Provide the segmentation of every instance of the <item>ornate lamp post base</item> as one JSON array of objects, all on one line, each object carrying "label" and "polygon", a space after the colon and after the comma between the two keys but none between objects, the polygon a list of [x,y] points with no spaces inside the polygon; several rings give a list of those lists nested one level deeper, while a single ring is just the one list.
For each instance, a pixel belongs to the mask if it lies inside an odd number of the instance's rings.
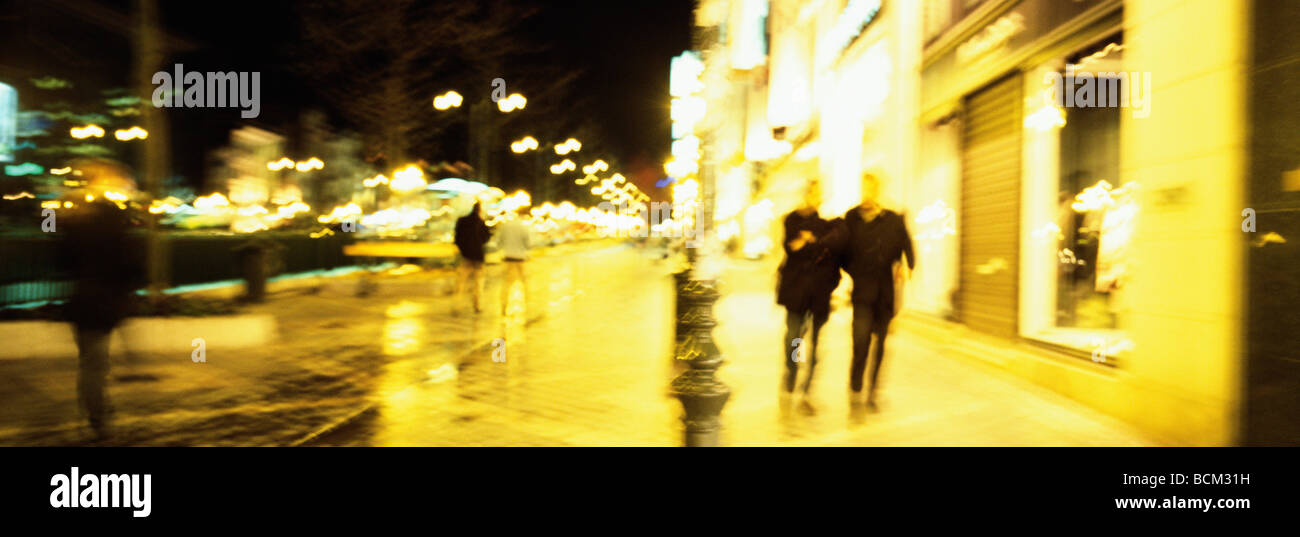
[{"label": "ornate lamp post base", "polygon": [[690,367],[672,381],[672,394],[681,401],[684,409],[685,443],[686,447],[714,447],[719,445],[720,413],[730,395],[730,389],[715,378],[716,369],[723,363],[721,354],[712,337],[712,331],[716,324],[713,314],[713,306],[719,297],[715,281],[690,279],[691,268],[675,275],[677,284],[677,314],[675,360],[685,361]]}]

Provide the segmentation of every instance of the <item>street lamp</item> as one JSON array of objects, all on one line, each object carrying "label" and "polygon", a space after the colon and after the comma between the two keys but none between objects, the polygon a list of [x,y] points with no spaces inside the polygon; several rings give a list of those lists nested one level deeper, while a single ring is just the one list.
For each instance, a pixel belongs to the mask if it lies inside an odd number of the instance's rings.
[{"label": "street lamp", "polygon": [[573,161],[566,159],[561,162],[551,166],[550,169],[551,173],[558,175],[566,172],[567,171],[572,171],[576,169],[576,165]]},{"label": "street lamp", "polygon": [[566,155],[571,152],[576,152],[581,150],[581,143],[577,140],[573,138],[569,138],[563,143],[555,145],[554,149],[557,155]]},{"label": "street lamp", "polygon": [[463,97],[453,89],[443,94],[436,96],[433,100],[433,104],[434,108],[440,111],[455,107],[459,107],[463,101]]},{"label": "street lamp", "polygon": [[511,144],[511,148],[514,153],[523,153],[530,150],[536,150],[539,146],[537,140],[531,136],[526,136],[526,137]]},{"label": "street lamp", "polygon": [[521,94],[515,93],[497,101],[498,108],[501,112],[508,113],[515,110],[521,110],[525,107],[527,100]]},{"label": "street lamp", "polygon": [[82,127],[74,127],[70,129],[70,133],[73,138],[80,139],[91,137],[103,137],[105,132],[99,125],[90,124]]},{"label": "street lamp", "polygon": [[138,126],[134,126],[128,129],[120,129],[115,131],[115,137],[120,141],[127,141],[135,139],[145,140],[148,136],[148,132],[144,129]]}]

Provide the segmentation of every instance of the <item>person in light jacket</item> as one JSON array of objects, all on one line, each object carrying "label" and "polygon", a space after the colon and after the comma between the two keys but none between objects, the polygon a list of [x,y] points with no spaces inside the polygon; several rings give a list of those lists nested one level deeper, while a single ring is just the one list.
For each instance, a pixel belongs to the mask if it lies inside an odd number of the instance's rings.
[{"label": "person in light jacket", "polygon": [[498,227],[497,234],[498,243],[502,251],[505,268],[502,285],[501,310],[503,316],[507,315],[510,295],[516,281],[521,284],[524,295],[524,305],[527,298],[527,284],[524,271],[524,265],[528,257],[529,245],[529,231],[519,215],[511,213]]}]

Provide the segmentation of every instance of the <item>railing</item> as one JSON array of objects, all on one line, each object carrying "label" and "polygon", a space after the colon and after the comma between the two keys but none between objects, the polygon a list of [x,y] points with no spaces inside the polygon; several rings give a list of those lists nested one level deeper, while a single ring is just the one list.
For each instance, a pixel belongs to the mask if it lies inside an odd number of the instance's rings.
[{"label": "railing", "polygon": [[[32,302],[65,299],[72,291],[68,276],[56,262],[57,238],[43,233],[0,234],[0,307]],[[162,235],[163,248],[169,285],[176,286],[239,279],[241,275],[237,247],[249,241],[250,235],[220,233],[169,232]],[[356,265],[358,260],[343,255],[343,246],[355,240],[343,233],[313,239],[305,232],[266,232],[259,236],[282,246],[274,256],[276,273],[294,273]],[[143,242],[146,236],[135,233],[131,238]]]}]

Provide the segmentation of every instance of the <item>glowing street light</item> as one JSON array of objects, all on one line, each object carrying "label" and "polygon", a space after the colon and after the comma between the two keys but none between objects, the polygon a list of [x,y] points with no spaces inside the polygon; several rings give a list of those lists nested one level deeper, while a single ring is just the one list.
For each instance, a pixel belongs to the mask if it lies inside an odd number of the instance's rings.
[{"label": "glowing street light", "polygon": [[561,162],[550,167],[551,174],[561,174],[567,171],[572,171],[576,169],[576,165],[573,161],[566,159]]},{"label": "glowing street light", "polygon": [[583,167],[583,173],[590,175],[595,173],[598,171],[608,171],[608,166],[606,162],[602,160],[598,160],[593,163]]},{"label": "glowing street light", "polygon": [[73,138],[80,139],[91,137],[103,137],[105,133],[104,129],[94,124],[90,124],[82,127],[74,127],[70,129],[70,133]]},{"label": "glowing street light", "polygon": [[523,153],[529,150],[536,150],[539,146],[537,140],[531,136],[526,136],[526,137],[511,144],[511,148],[514,153]]},{"label": "glowing street light", "polygon": [[283,157],[276,161],[267,162],[267,169],[273,171],[278,171],[285,168],[291,168],[295,166],[295,162],[287,157]]},{"label": "glowing street light", "polygon": [[581,150],[581,143],[577,140],[573,138],[569,138],[563,143],[555,145],[555,152],[559,155],[566,155],[571,152],[576,152]]},{"label": "glowing street light", "polygon": [[409,165],[402,169],[395,171],[392,180],[388,183],[391,189],[398,192],[408,192],[424,188],[428,184],[421,169],[414,165]]},{"label": "glowing street light", "polygon": [[323,169],[324,165],[323,161],[315,157],[311,157],[309,160],[300,162],[295,165],[295,169],[300,172],[306,172],[315,169]]},{"label": "glowing street light", "polygon": [[462,106],[463,98],[460,94],[453,90],[451,90],[443,94],[436,96],[433,100],[433,105],[436,110],[446,110],[450,108]]},{"label": "glowing street light", "polygon": [[127,141],[135,139],[139,139],[143,140],[147,138],[148,132],[144,129],[138,126],[134,126],[126,130],[120,129],[115,131],[115,137],[120,141]]},{"label": "glowing street light", "polygon": [[525,97],[518,93],[514,93],[496,102],[500,111],[507,113],[516,110],[520,110],[524,109],[527,101]]}]

